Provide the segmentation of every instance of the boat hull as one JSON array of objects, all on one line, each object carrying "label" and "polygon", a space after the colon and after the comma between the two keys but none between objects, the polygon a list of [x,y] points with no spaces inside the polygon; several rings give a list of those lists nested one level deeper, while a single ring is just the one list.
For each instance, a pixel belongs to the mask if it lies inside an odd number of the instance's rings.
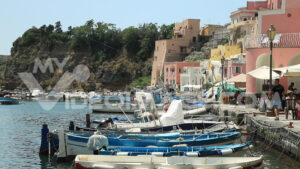
[{"label": "boat hull", "polygon": [[75,161],[75,167],[78,169],[103,168],[108,168],[123,169],[124,167],[130,169],[145,168],[152,169],[156,168],[177,169],[192,169],[196,168],[207,169],[228,169],[236,167],[243,168],[245,169],[255,167],[261,165],[263,160],[263,156],[257,157],[217,157],[219,158],[213,157],[198,158],[190,157],[167,157],[145,156],[138,156],[129,158],[125,156],[119,156],[87,155],[77,155]]},{"label": "boat hull", "polygon": [[7,98],[3,97],[5,98],[0,98],[0,104],[6,105],[15,104],[20,104],[20,100],[12,98]]},{"label": "boat hull", "polygon": [[[108,137],[109,146],[116,146],[137,147],[155,146],[160,147],[171,147],[176,145],[180,145],[184,144],[188,146],[198,146],[209,145],[218,143],[223,142],[227,142],[236,138],[239,134],[238,132],[234,132],[232,133],[227,135],[213,136],[209,138],[209,134],[207,139],[203,138],[193,139],[180,140],[182,138],[175,140],[168,140],[162,138],[158,138],[138,139],[126,139],[112,138]],[[66,134],[66,142],[67,156],[71,155],[86,154],[93,154],[93,151],[88,149],[87,147],[88,139],[89,141],[89,136],[70,134]]]},{"label": "boat hull", "polygon": [[[119,114],[124,112],[129,114],[133,114],[136,109],[137,111],[138,107],[136,104],[121,104],[120,107],[116,104],[98,104],[96,103],[92,105],[92,109],[93,113],[115,113]],[[120,108],[121,106],[121,110]]]}]

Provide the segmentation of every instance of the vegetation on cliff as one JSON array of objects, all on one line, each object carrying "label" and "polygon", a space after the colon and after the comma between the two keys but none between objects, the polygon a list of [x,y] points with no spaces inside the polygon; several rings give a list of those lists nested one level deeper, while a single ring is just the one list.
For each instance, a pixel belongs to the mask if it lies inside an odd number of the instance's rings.
[{"label": "vegetation on cliff", "polygon": [[[63,31],[61,23],[59,21],[52,25],[44,25],[39,28],[33,27],[27,30],[22,36],[15,40],[11,49],[11,56],[7,62],[4,74],[5,76],[2,82],[7,88],[13,89],[17,87],[24,87],[16,73],[27,72],[32,73],[34,65],[37,58],[44,64],[48,58],[56,58],[61,62],[66,58],[70,58],[64,67],[64,71],[72,72],[75,67],[80,64],[84,64],[90,69],[91,75],[88,81],[84,83],[74,82],[70,88],[76,89],[95,90],[104,88],[113,89],[121,89],[130,86],[133,81],[141,77],[146,77],[151,74],[153,53],[155,46],[155,41],[159,39],[167,39],[172,37],[174,24],[158,26],[152,23],[143,24],[136,27],[129,27],[123,30],[116,28],[114,24],[99,22],[96,23],[92,20],[88,20],[84,25],[76,27],[69,26],[67,31]],[[44,89],[49,90],[53,87],[62,75],[57,66],[53,64],[55,70],[54,73],[47,70],[46,73],[38,71],[34,75]]]}]

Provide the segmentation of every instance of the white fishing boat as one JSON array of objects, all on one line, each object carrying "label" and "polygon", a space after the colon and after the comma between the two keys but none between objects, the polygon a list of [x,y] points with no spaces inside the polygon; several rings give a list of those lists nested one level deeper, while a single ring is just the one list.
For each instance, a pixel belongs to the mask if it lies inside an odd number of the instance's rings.
[{"label": "white fishing boat", "polygon": [[40,97],[44,97],[45,95],[45,93],[39,89],[33,89],[31,92],[31,97],[37,97],[35,98]]},{"label": "white fishing boat", "polygon": [[136,113],[136,117],[143,114],[144,112],[153,110],[154,108],[156,111],[156,106],[159,106],[161,110],[163,106],[162,104],[158,104],[156,105],[152,95],[151,93],[143,92],[135,92],[135,97],[129,93],[121,93],[117,95],[103,95],[97,96],[92,99],[91,100],[92,109],[94,113],[124,113],[122,112],[129,113]]},{"label": "white fishing boat", "polygon": [[142,169],[140,168],[149,169],[157,169],[161,168],[168,169],[237,169],[250,168],[258,166],[262,164],[263,160],[263,156],[257,157],[207,157],[203,158],[191,157],[184,157],[176,156],[170,157],[144,156],[133,156],[129,157],[120,155],[120,156],[94,155],[77,155],[75,161],[75,167],[78,169],[92,169],[90,168],[105,169],[111,168],[118,169],[125,169],[123,168],[132,169]]},{"label": "white fishing boat", "polygon": [[113,96],[100,96],[95,99],[96,100],[91,101],[91,104],[93,113],[129,113],[133,114],[134,112],[134,111],[138,109],[138,105],[137,104],[133,104],[130,98],[129,97]]},{"label": "white fishing boat", "polygon": [[[115,123],[109,127],[111,127],[115,129],[124,130],[133,130],[133,129],[137,131],[151,131],[155,132],[160,131],[170,131],[178,129],[179,130],[186,130],[203,129],[219,124],[223,124],[223,122],[213,121],[208,121],[196,119],[184,119],[184,116],[182,108],[182,101],[180,100],[173,100],[167,112],[161,115],[158,119],[152,120],[146,117],[148,117],[152,115],[155,117],[155,115],[151,114],[145,117],[148,119],[143,119],[143,121],[139,123],[133,123],[129,121],[129,123],[119,122],[113,122]],[[94,125],[101,125],[101,121],[96,121],[96,119],[93,123],[94,127],[97,127]]]}]

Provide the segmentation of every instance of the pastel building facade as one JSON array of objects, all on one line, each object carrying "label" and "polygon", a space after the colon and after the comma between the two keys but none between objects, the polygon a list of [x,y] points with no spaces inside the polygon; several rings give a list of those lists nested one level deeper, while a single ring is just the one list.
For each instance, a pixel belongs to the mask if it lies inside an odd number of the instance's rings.
[{"label": "pastel building facade", "polygon": [[199,67],[200,65],[200,63],[198,62],[166,62],[164,65],[164,85],[170,86],[175,88],[179,88],[181,83],[180,76],[181,74],[186,72],[188,67]]},{"label": "pastel building facade", "polygon": [[267,9],[266,3],[258,1],[259,2],[254,1],[256,2],[247,2],[247,7],[244,7],[240,8],[236,11],[232,12],[230,18],[231,18],[231,22],[228,26],[227,28],[230,32],[230,45],[237,45],[241,48],[244,53],[245,49],[245,43],[247,35],[249,35],[257,31],[257,27],[258,21],[257,23],[258,17],[258,11],[261,10]]},{"label": "pastel building facade", "polygon": [[235,55],[231,56],[228,60],[227,58],[225,63],[226,63],[224,67],[224,78],[229,79],[233,78],[235,76],[239,75],[243,73],[244,75],[246,72],[246,56],[243,54],[237,54],[239,55]]},{"label": "pastel building facade", "polygon": [[198,90],[202,87],[204,80],[204,78],[202,78],[202,72],[201,67],[183,67],[183,73],[180,74],[180,91],[189,91]]},{"label": "pastel building facade", "polygon": [[223,56],[224,56],[225,59],[230,58],[230,56],[238,54],[242,53],[241,52],[241,48],[238,46],[221,45],[220,44],[217,48],[213,49],[211,49],[211,60],[216,61],[220,61]]},{"label": "pastel building facade", "polygon": [[[262,66],[270,66],[270,56],[269,41],[267,35],[267,31],[271,24],[275,26],[277,33],[274,41],[273,56],[273,63],[272,67],[278,68],[279,67],[289,66],[297,64],[300,64],[300,24],[299,20],[300,16],[300,0],[267,0],[259,3],[263,10],[258,10],[257,31],[247,38],[245,46],[247,51],[246,54],[246,63],[247,61],[246,69],[246,73]],[[260,80],[247,76],[247,80],[246,93],[261,93],[262,91],[263,80]],[[291,82],[295,82],[296,88],[300,89],[300,78],[298,77],[280,78],[280,82],[286,89]],[[255,5],[255,1],[247,4]]]},{"label": "pastel building facade", "polygon": [[186,56],[192,51],[194,50],[193,45],[194,44],[199,40],[200,24],[200,20],[198,19],[188,19],[186,20],[185,20],[181,23],[176,23],[174,28],[174,32],[173,39],[163,40],[159,40],[155,42],[155,47],[153,64],[152,69],[151,84],[152,86],[156,86],[159,82],[162,82],[163,71],[165,62],[168,62],[183,61]]}]

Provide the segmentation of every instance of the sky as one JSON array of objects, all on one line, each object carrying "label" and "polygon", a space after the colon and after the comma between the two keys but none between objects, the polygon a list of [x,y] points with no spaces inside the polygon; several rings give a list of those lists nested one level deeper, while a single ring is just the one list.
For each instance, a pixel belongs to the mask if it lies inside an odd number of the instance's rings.
[{"label": "sky", "polygon": [[45,24],[55,24],[56,21],[60,21],[65,31],[69,25],[73,27],[82,25],[88,20],[92,19],[96,22],[102,21],[103,22],[115,24],[117,28],[123,29],[130,26],[137,26],[144,23],[157,23],[158,25],[175,23],[183,21],[185,19],[200,19],[201,27],[205,24],[219,24],[223,25],[230,22],[230,13],[246,5],[247,0],[1,0],[0,5],[0,55],[9,55],[12,44],[16,39],[22,35],[25,31],[33,26],[39,27]]}]

